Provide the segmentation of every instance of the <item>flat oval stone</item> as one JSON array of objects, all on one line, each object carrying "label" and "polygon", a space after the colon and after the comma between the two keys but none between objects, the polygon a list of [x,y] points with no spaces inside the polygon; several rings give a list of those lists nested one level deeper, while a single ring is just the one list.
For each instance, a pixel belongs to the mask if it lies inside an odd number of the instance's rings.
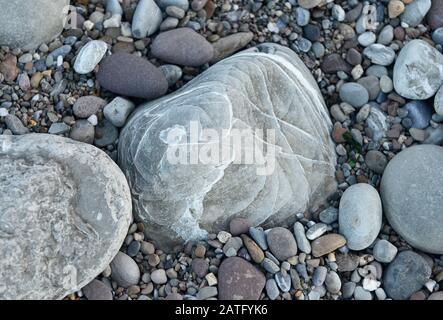
[{"label": "flat oval stone", "polygon": [[312,253],[314,257],[319,257],[327,254],[334,251],[339,248],[345,245],[346,244],[346,240],[342,235],[336,234],[328,234],[314,240],[311,244],[312,249]]},{"label": "flat oval stone", "polygon": [[73,112],[76,117],[85,119],[96,113],[101,109],[102,109],[106,106],[107,102],[103,99],[99,97],[93,96],[82,96],[74,103],[73,108]]},{"label": "flat oval stone", "polygon": [[276,227],[271,229],[267,235],[267,242],[270,250],[275,257],[281,261],[285,260],[296,255],[297,253],[297,244],[295,239],[292,233],[288,229],[280,227]]},{"label": "flat oval stone", "polygon": [[154,56],[166,62],[181,65],[198,67],[210,61],[214,55],[214,50],[211,44],[202,36],[190,28],[180,28],[160,33],[154,40],[151,47],[151,51]]},{"label": "flat oval stone", "polygon": [[110,265],[112,273],[111,274],[112,279],[117,282],[118,285],[127,289],[129,286],[138,284],[140,277],[140,271],[135,261],[129,256],[123,252],[119,251],[113,260]]},{"label": "flat oval stone", "polygon": [[441,182],[443,178],[443,148],[435,145],[418,145],[403,150],[390,161],[384,172],[380,188],[384,212],[393,229],[399,234],[412,246],[423,251],[436,254],[443,254],[443,211],[443,186]]},{"label": "flat oval stone", "polygon": [[398,56],[394,66],[393,75],[393,81],[396,92],[405,98],[417,100],[424,100],[429,98],[434,95],[443,83],[443,55],[436,49],[423,40],[412,40],[403,47]]},{"label": "flat oval stone", "polygon": [[341,86],[339,92],[341,100],[350,104],[354,107],[361,107],[369,101],[369,94],[365,87],[357,83],[353,83],[349,82],[351,83],[346,83]]},{"label": "flat oval stone", "polygon": [[261,293],[265,286],[266,280],[265,275],[250,263],[239,257],[231,257],[224,260],[220,266],[218,272],[218,298],[221,300],[259,300]]},{"label": "flat oval stone", "polygon": [[380,198],[375,188],[368,184],[363,183],[359,183],[351,186],[344,192],[340,201],[339,210],[339,227],[340,233],[347,239],[347,245],[350,249],[359,251],[364,249],[371,245],[374,240],[376,239],[381,228],[382,218],[382,206]]},{"label": "flat oval stone", "polygon": [[106,53],[107,49],[107,45],[104,41],[98,40],[94,40],[89,42],[84,46],[82,48],[75,59],[74,68],[75,71],[80,74],[86,74],[92,72],[102,59]]},{"label": "flat oval stone", "polygon": [[100,65],[99,71],[97,75],[97,79],[102,87],[112,92],[122,95],[140,98],[144,98],[150,100],[156,98],[165,94],[168,88],[168,84],[162,72],[148,61],[140,57],[126,53],[116,53],[104,59]]},{"label": "flat oval stone", "polygon": [[404,300],[409,299],[411,295],[419,290],[429,279],[431,275],[431,268],[424,258],[412,251],[404,251],[399,253],[393,262],[389,265],[385,272],[383,280],[383,285],[386,292],[389,297],[396,300]]},{"label": "flat oval stone", "polygon": [[127,233],[132,217],[132,207],[128,184],[118,166],[102,151],[90,145],[76,142],[70,139],[48,134],[28,134],[20,136],[0,136],[0,229],[0,282],[4,290],[0,290],[0,299],[60,299],[71,293],[79,290],[90,282],[106,268],[117,253]]}]

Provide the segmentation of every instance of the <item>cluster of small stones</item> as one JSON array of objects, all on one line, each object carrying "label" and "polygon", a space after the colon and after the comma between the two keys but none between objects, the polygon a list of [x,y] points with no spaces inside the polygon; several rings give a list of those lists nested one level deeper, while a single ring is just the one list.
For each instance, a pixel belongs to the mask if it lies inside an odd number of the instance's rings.
[{"label": "cluster of small stones", "polygon": [[[415,39],[424,40],[441,52],[443,43],[443,1],[424,0],[336,1],[310,0],[268,1],[159,0],[121,1],[78,0],[73,2],[77,11],[71,15],[78,27],[64,30],[60,37],[32,52],[0,47],[0,134],[48,133],[66,136],[102,148],[115,160],[119,132],[132,110],[148,97],[137,95],[141,91],[153,98],[175,90],[192,79],[212,63],[245,47],[267,41],[288,46],[298,53],[315,77],[329,107],[334,126],[332,136],[337,145],[338,164],[336,174],[340,189],[326,209],[305,213],[294,226],[265,230],[250,227],[244,219],[233,220],[229,232],[210,235],[208,240],[196,243],[190,242],[169,254],[158,249],[141,224],[132,224],[120,253],[103,273],[82,290],[66,298],[71,299],[226,299],[234,297],[225,284],[230,275],[250,271],[254,276],[253,281],[238,277],[239,296],[261,299],[297,299],[301,300],[336,299],[442,299],[443,256],[426,254],[412,249],[380,216],[374,217],[375,224],[364,229],[370,241],[356,249],[337,217],[343,201],[342,194],[352,186],[364,183],[378,189],[385,166],[401,150],[420,143],[441,144],[443,140],[443,111],[426,100],[409,100],[396,93],[393,72],[395,61],[405,44]],[[110,52],[133,70],[148,68],[154,70],[135,83],[129,79],[119,79],[120,72],[113,73]],[[162,42],[159,34],[174,31],[185,37],[175,43]],[[393,281],[393,273],[407,263],[416,266],[413,272]],[[371,190],[358,192],[378,215],[379,203],[370,196]],[[186,58],[170,56],[164,52],[189,52]],[[152,14],[137,14],[138,6]],[[147,57],[151,63],[140,62],[137,57]],[[234,257],[241,257],[246,264],[239,263]],[[202,54],[196,58],[191,49]]]}]

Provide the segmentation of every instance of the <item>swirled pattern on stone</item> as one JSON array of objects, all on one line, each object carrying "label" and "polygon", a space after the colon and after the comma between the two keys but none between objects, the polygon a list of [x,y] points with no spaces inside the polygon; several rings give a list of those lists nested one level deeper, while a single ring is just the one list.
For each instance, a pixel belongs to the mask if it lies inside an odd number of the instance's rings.
[{"label": "swirled pattern on stone", "polygon": [[81,288],[95,278],[110,262],[117,253],[123,241],[132,218],[132,209],[129,188],[124,176],[114,162],[102,151],[92,146],[56,136],[44,134],[30,134],[21,136],[0,136],[0,256],[0,299],[59,299]]},{"label": "swirled pattern on stone", "polygon": [[[163,246],[170,246],[183,240],[205,237],[207,233],[222,230],[233,217],[246,217],[255,225],[261,224],[272,225],[296,220],[295,215],[319,205],[336,189],[334,174],[335,156],[334,145],[330,138],[331,123],[327,109],[314,79],[297,55],[290,49],[271,44],[264,44],[239,53],[216,64],[175,93],[139,107],[129,120],[122,132],[119,142],[119,163],[128,180],[133,198],[134,212],[145,222],[149,235]],[[245,139],[249,139],[237,150],[232,140],[240,129],[246,129]],[[219,161],[201,161],[200,156],[206,152],[210,155],[218,154]],[[251,155],[251,150],[258,151],[252,163],[245,158]],[[171,154],[187,161],[171,161]],[[233,151],[226,156],[221,146]],[[186,149],[185,156],[180,151]],[[263,148],[257,148],[262,142]],[[260,171],[265,167],[270,170]]]}]

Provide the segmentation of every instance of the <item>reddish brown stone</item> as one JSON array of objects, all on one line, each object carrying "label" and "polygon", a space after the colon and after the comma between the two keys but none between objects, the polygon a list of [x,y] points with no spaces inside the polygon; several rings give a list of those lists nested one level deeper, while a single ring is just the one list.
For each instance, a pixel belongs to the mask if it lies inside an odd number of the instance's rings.
[{"label": "reddish brown stone", "polygon": [[239,257],[231,257],[224,260],[220,266],[218,273],[218,277],[219,285],[218,283],[219,300],[257,300],[259,299],[266,282],[265,275],[250,263]]},{"label": "reddish brown stone", "polygon": [[17,57],[11,54],[7,54],[5,60],[1,63],[0,64],[0,73],[2,73],[4,77],[7,82],[13,82],[17,78],[19,71],[17,67]]}]

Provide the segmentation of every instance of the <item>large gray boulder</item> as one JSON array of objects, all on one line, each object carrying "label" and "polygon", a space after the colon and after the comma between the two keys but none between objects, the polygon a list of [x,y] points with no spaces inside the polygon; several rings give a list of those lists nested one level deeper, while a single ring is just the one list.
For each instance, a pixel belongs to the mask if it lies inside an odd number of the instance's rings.
[{"label": "large gray boulder", "polygon": [[93,280],[112,260],[117,253],[125,237],[132,218],[130,192],[124,176],[115,163],[102,151],[92,146],[57,136],[44,134],[30,134],[19,136],[0,136],[0,299],[59,299],[81,288]]},{"label": "large gray boulder", "polygon": [[68,12],[67,7],[70,1],[68,0],[0,0],[0,45],[4,45],[25,50],[32,50],[36,48],[41,44],[50,41],[60,34],[63,29],[63,24]]},{"label": "large gray boulder", "polygon": [[436,254],[443,254],[443,183],[443,148],[435,145],[417,145],[404,150],[393,158],[385,169],[380,188],[384,211],[387,218],[394,230],[399,234],[412,246],[423,251]]},{"label": "large gray boulder", "polygon": [[[245,217],[254,225],[265,224],[269,226],[286,222],[293,223],[296,214],[320,205],[336,189],[334,166],[336,162],[333,142],[330,137],[331,123],[328,112],[317,85],[309,71],[295,53],[289,49],[275,44],[264,44],[239,53],[216,64],[175,93],[139,107],[129,120],[119,139],[119,163],[128,179],[132,191],[135,213],[145,222],[149,235],[164,247],[185,240],[206,237],[207,231],[214,232],[227,228],[232,217]],[[232,141],[238,142],[240,128],[244,137],[238,150]],[[213,156],[203,160],[211,147]],[[260,149],[261,140],[265,142],[265,148]],[[265,135],[260,136],[258,129],[262,129]]]},{"label": "large gray boulder", "polygon": [[423,40],[412,40],[402,48],[395,63],[393,73],[393,82],[396,92],[405,98],[417,100],[424,100],[433,96],[443,83],[443,56],[439,51]]}]

